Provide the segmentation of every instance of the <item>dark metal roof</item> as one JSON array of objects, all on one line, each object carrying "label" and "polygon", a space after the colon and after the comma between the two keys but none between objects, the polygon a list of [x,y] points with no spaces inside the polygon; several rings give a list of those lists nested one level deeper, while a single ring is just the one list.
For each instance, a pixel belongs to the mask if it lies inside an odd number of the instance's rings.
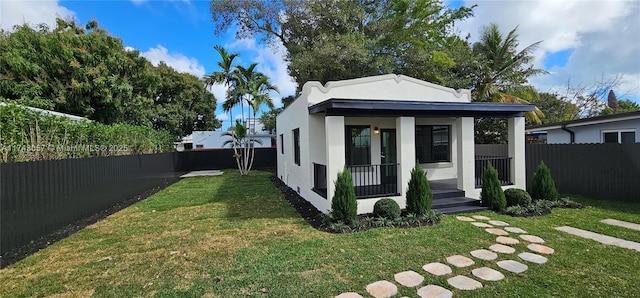
[{"label": "dark metal roof", "polygon": [[576,126],[587,125],[605,122],[610,122],[619,120],[623,120],[631,118],[640,118],[640,111],[636,111],[632,112],[629,112],[609,115],[593,117],[574,120],[561,122],[551,123],[548,124],[529,126],[525,128],[528,130],[557,129],[563,126],[567,126],[571,127]]},{"label": "dark metal roof", "polygon": [[377,100],[355,99],[330,99],[309,107],[309,113],[324,113],[328,116],[378,117],[391,117],[408,116],[419,117],[423,116],[434,117],[511,117],[522,116],[523,112],[528,111],[533,111],[536,107],[531,104],[520,104],[498,103],[474,102],[469,103],[455,102],[426,102],[406,100]]}]

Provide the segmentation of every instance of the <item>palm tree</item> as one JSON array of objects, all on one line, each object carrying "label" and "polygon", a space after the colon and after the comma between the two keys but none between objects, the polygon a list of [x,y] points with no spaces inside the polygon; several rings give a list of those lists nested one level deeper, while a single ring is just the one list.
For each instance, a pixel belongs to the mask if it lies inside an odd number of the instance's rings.
[{"label": "palm tree", "polygon": [[[225,48],[219,45],[213,47],[219,53],[221,60],[216,63],[220,70],[212,72],[210,75],[204,77],[204,80],[207,87],[210,87],[215,84],[222,84],[230,90],[232,90],[235,82],[235,76],[234,59],[240,55],[236,53],[228,53]],[[239,100],[235,97],[234,92],[227,92],[226,99],[223,105],[223,111],[228,112],[232,122],[232,108],[237,105]]]},{"label": "palm tree", "polygon": [[[530,77],[546,73],[544,70],[535,68],[531,64],[534,58],[531,53],[540,45],[541,41],[532,44],[517,53],[518,41],[517,27],[510,31],[506,37],[500,32],[497,24],[492,23],[482,29],[480,41],[473,45],[473,52],[480,60],[472,93],[477,100],[484,101],[514,103],[528,103],[539,96],[533,86],[525,85]],[[537,108],[532,112],[526,112],[525,117],[535,123],[541,123],[540,118],[545,115]]]},{"label": "palm tree", "polygon": [[262,144],[260,140],[250,137],[247,133],[247,128],[238,120],[236,120],[233,131],[228,131],[222,134],[222,136],[230,137],[223,144],[223,146],[231,146],[234,151],[234,157],[241,175],[248,175],[251,169],[253,162],[255,153],[254,148],[254,143]]}]

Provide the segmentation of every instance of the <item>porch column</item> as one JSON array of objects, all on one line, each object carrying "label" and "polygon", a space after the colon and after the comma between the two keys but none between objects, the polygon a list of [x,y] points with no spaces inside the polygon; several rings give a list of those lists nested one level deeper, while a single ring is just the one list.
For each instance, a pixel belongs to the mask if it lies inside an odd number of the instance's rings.
[{"label": "porch column", "polygon": [[513,117],[508,119],[508,145],[509,157],[511,157],[510,170],[511,176],[510,178],[512,183],[517,187],[522,189],[526,189],[525,148],[525,117]]},{"label": "porch column", "polygon": [[457,154],[457,185],[458,189],[465,191],[465,195],[469,197],[476,197],[475,192],[475,158],[474,125],[474,117],[460,117],[456,119]]},{"label": "porch column", "polygon": [[325,116],[325,131],[326,153],[327,195],[327,199],[329,203],[329,209],[335,190],[335,182],[337,178],[337,174],[343,170],[345,166],[345,137],[344,116]]},{"label": "porch column", "polygon": [[[416,165],[415,142],[415,118],[411,117],[398,117],[396,120],[396,132],[397,160],[399,164],[397,179],[401,197],[405,195],[410,178],[411,169]],[[401,208],[406,207],[401,205]]]}]

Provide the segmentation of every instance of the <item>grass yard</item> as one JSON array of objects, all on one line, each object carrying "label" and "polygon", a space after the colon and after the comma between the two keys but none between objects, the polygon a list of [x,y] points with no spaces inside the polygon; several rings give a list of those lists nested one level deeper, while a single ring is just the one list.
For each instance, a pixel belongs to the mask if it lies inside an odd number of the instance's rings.
[{"label": "grass yard", "polygon": [[[270,173],[254,172],[248,177],[240,177],[237,171],[227,170],[223,176],[186,178],[151,197],[109,217],[35,254],[0,271],[0,297],[52,296],[57,297],[220,297],[256,296],[267,297],[332,297],[346,291],[355,291],[365,296],[365,285],[381,279],[393,280],[393,274],[411,269],[425,276],[425,282],[448,287],[445,277],[433,277],[421,269],[422,265],[436,261],[445,263],[445,257],[455,254],[469,255],[470,251],[495,244],[495,237],[468,223],[456,220],[454,216],[444,216],[440,225],[408,229],[385,228],[354,234],[329,234],[312,229],[286,201],[269,180]],[[495,263],[476,259],[476,265],[465,268],[452,268],[455,274],[470,275],[471,269],[486,265],[505,273],[505,281],[483,282],[484,288],[468,292],[455,291],[454,297],[636,297],[640,291],[640,252],[601,244],[557,231],[552,227],[566,225],[640,242],[640,232],[599,223],[600,219],[611,218],[640,223],[640,204],[596,201],[578,197],[585,209],[555,209],[551,214],[535,218],[513,218],[486,211],[479,214],[510,223],[544,239],[555,252],[544,265],[528,264],[530,270],[518,275],[499,270]],[[415,289],[399,287],[399,294],[417,298]],[[523,243],[514,246],[518,252],[527,251]],[[518,259],[516,255],[508,256],[500,254],[499,259]]]}]

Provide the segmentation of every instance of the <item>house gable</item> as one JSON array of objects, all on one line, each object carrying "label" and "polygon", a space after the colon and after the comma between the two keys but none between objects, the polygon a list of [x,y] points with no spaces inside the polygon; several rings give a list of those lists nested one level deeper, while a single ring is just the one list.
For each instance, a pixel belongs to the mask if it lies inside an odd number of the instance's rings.
[{"label": "house gable", "polygon": [[360,99],[365,98],[371,100],[407,100],[425,102],[454,102],[465,103],[471,101],[470,90],[456,90],[406,76],[402,75],[389,74],[384,75],[347,80],[327,82],[324,86],[316,81],[308,82],[304,84],[302,91],[301,98],[306,98],[309,105],[317,104],[332,98],[353,99]]}]

